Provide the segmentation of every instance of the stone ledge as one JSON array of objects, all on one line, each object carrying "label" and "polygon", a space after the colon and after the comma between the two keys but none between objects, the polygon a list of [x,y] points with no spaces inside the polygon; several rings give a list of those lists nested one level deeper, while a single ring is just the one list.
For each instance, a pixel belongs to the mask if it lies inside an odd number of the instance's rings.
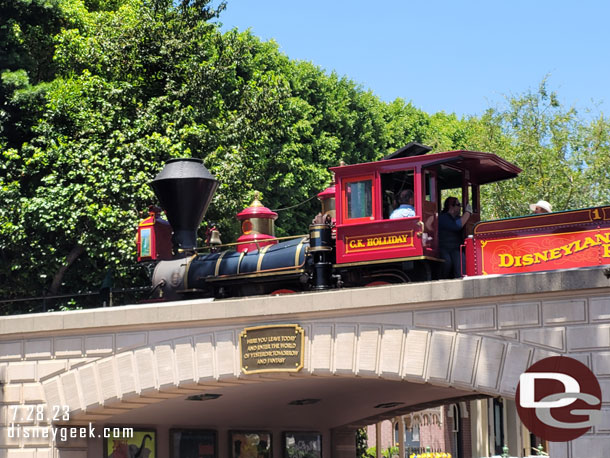
[{"label": "stone ledge", "polygon": [[[299,313],[300,319],[330,317],[352,313],[369,313],[373,310],[386,311],[391,308],[394,312],[397,306],[406,310],[425,307],[468,307],[487,301],[502,302],[512,300],[518,295],[528,298],[559,295],[580,294],[585,290],[608,294],[610,290],[610,280],[606,278],[601,267],[501,276],[473,277],[462,280],[437,281],[432,283],[383,286],[375,288],[375,295],[366,290],[368,300],[365,304],[359,297],[358,288],[298,294],[287,296],[262,296],[231,300],[211,301],[207,299],[151,304],[134,305],[67,312],[21,315],[0,318],[0,334],[3,340],[14,340],[20,337],[50,334],[81,334],[86,328],[90,333],[102,334],[109,331],[139,330],[165,327],[170,323],[208,324],[222,324],[237,318],[243,320],[281,320]],[[66,351],[83,352],[82,346],[72,344]],[[22,349],[15,347],[15,359],[21,359]],[[67,344],[76,342],[59,340]]]}]

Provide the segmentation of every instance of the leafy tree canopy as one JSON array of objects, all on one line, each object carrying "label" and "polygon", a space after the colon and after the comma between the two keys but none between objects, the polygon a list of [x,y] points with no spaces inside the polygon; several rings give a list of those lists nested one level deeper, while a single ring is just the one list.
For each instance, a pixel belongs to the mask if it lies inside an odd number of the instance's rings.
[{"label": "leafy tree canopy", "polygon": [[[200,156],[221,183],[207,217],[218,222],[226,239],[235,239],[238,229],[234,215],[250,202],[256,189],[262,192],[265,205],[275,209],[292,206],[316,194],[330,182],[329,166],[377,159],[388,149],[403,143],[400,133],[388,130],[387,123],[396,116],[410,119],[409,139],[424,141],[426,115],[399,101],[391,109],[346,78],[327,74],[310,63],[289,61],[272,42],[264,43],[247,32],[232,31],[222,35],[212,21],[224,7],[211,8],[209,1],[139,1],[26,0],[14,4],[4,0],[2,9],[12,11],[1,43],[13,59],[2,64],[0,128],[1,163],[0,167],[1,296],[5,298],[98,289],[108,269],[113,269],[116,287],[148,283],[143,271],[134,262],[134,231],[143,210],[155,200],[148,184],[169,157]],[[318,209],[313,200],[291,216],[282,216],[278,223],[278,234],[300,233]],[[39,15],[39,8],[51,8],[53,15]],[[33,45],[40,33],[46,38]]]},{"label": "leafy tree canopy", "polygon": [[551,203],[555,211],[606,204],[610,201],[610,125],[605,116],[582,118],[575,108],[566,108],[559,101],[558,95],[548,89],[547,79],[543,79],[538,88],[517,96],[508,97],[505,108],[499,109],[489,109],[481,118],[469,120],[469,141],[471,148],[493,152],[524,169],[517,179],[496,183],[485,187],[482,197],[485,217],[489,219],[521,215],[529,212],[528,204],[543,199]]}]

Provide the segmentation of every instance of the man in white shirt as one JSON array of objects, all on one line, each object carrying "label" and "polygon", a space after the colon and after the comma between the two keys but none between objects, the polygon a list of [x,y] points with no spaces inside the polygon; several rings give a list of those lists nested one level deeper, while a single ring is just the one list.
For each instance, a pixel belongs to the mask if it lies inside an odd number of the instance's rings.
[{"label": "man in white shirt", "polygon": [[416,216],[415,211],[413,204],[414,194],[412,190],[404,190],[399,193],[397,200],[400,206],[394,210],[390,216],[390,219],[395,219],[400,218],[411,217]]}]

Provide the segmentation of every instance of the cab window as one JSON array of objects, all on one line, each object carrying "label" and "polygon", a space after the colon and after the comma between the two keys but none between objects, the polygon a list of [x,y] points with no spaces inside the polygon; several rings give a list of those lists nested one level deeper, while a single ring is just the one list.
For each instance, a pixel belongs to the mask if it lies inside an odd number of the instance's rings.
[{"label": "cab window", "polygon": [[402,191],[409,190],[414,192],[414,170],[412,169],[389,173],[382,173],[380,176],[381,180],[383,207],[383,219],[388,219],[392,213],[399,205],[398,197]]},{"label": "cab window", "polygon": [[344,194],[343,198],[344,206],[344,214],[346,220],[358,220],[363,219],[368,220],[372,219],[374,214],[373,193],[373,177],[362,178],[356,178],[344,181]]}]

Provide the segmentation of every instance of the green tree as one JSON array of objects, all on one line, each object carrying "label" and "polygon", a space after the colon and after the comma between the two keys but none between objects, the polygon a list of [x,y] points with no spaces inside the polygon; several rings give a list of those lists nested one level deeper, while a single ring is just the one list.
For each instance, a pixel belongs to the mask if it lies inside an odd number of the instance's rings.
[{"label": "green tree", "polygon": [[[138,214],[153,198],[147,184],[168,157],[183,155],[188,148],[181,137],[189,120],[180,124],[180,110],[189,110],[167,96],[167,88],[186,73],[181,60],[166,62],[175,49],[181,49],[193,33],[202,32],[203,40],[208,39],[215,28],[207,23],[213,13],[200,2],[183,2],[177,9],[169,2],[146,3],[127,1],[108,11],[109,3],[96,3],[102,10],[85,11],[81,2],[73,2],[84,10],[80,28],[65,28],[54,36],[55,79],[31,85],[28,75],[37,73],[31,68],[2,73],[4,87],[11,90],[9,98],[24,119],[29,112],[35,120],[22,138],[3,132],[0,184],[0,199],[4,204],[0,210],[0,251],[3,261],[0,271],[3,297],[58,293],[65,282],[64,291],[98,289],[107,268],[116,268],[120,286],[145,281],[133,262],[133,236]],[[192,28],[182,26],[189,21],[196,21]],[[72,4],[59,2],[59,8]]]},{"label": "green tree", "polygon": [[[219,223],[225,240],[233,240],[239,234],[235,214],[249,204],[255,190],[262,191],[265,204],[275,210],[307,201],[290,214],[281,213],[277,235],[302,233],[319,209],[316,200],[308,200],[327,186],[332,176],[327,169],[343,160],[352,163],[374,160],[409,139],[422,139],[427,116],[410,106],[387,106],[346,78],[326,73],[309,63],[289,61],[272,42],[263,43],[248,32],[230,31],[222,35],[212,21],[225,6],[212,7],[209,1],[133,0],[97,1],[59,0],[50,2],[58,18],[46,24],[40,50],[47,58],[16,60],[1,72],[6,109],[2,114],[2,126],[17,125],[20,132],[0,131],[0,202],[0,257],[0,293],[3,298],[98,289],[109,268],[115,273],[115,287],[147,285],[144,273],[135,263],[134,234],[139,212],[155,201],[148,184],[169,157],[201,156],[221,183],[207,217]],[[24,49],[14,31],[29,30],[32,13],[2,42],[19,53]],[[392,123],[393,115],[422,128],[415,134]]]},{"label": "green tree", "polygon": [[490,109],[480,118],[469,119],[469,148],[494,152],[505,159],[518,165],[523,171],[517,179],[497,183],[484,187],[482,199],[485,219],[514,216],[530,213],[527,204],[543,199],[549,201],[556,211],[605,204],[610,197],[608,168],[610,161],[608,134],[610,126],[603,115],[591,121],[584,120],[574,108],[565,108],[559,101],[558,95],[549,89],[545,78],[536,90],[508,98],[505,109]]},{"label": "green tree", "polygon": [[356,431],[356,458],[365,458],[369,456],[367,453],[368,440],[368,436],[366,427],[362,427]]},{"label": "green tree", "polygon": [[43,100],[45,86],[38,84],[50,81],[55,77],[56,66],[53,60],[54,50],[54,38],[63,28],[78,27],[82,25],[83,10],[78,3],[61,0],[0,0],[0,76],[0,147],[3,142],[8,142],[10,146],[28,141],[32,138],[31,128],[40,112],[39,108]]}]

